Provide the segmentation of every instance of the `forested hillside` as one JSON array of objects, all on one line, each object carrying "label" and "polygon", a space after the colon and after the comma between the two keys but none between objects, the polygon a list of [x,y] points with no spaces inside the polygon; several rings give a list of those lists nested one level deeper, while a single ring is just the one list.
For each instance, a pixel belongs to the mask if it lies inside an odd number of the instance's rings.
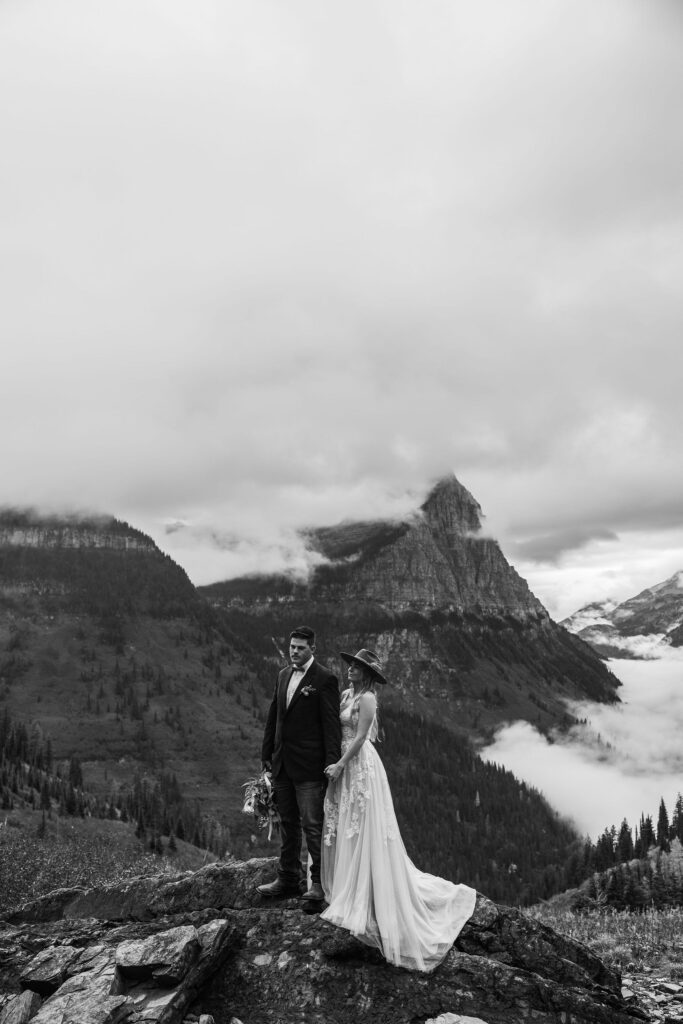
[{"label": "forested hillside", "polygon": [[607,827],[595,843],[587,838],[581,850],[574,850],[567,863],[567,885],[580,887],[574,898],[576,907],[609,906],[619,910],[641,910],[651,907],[683,906],[683,796],[679,793],[670,819],[665,802],[661,798],[656,823],[652,815],[643,815],[634,831],[625,818],[618,830],[615,826]]},{"label": "forested hillside", "polygon": [[566,886],[565,864],[570,851],[582,845],[571,825],[556,814],[538,792],[519,782],[508,770],[482,761],[466,740],[457,739],[445,728],[390,706],[382,710],[383,740],[377,748],[385,764],[392,788],[399,822],[409,855],[421,868],[473,886],[497,901],[527,905],[561,890]]}]

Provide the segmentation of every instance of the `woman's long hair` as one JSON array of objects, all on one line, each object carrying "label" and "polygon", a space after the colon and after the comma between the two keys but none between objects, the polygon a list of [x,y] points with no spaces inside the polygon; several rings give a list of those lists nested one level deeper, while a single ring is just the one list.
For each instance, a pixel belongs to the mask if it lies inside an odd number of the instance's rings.
[{"label": "woman's long hair", "polygon": [[376,678],[371,670],[361,665],[358,665],[362,674],[362,679],[359,687],[355,689],[355,700],[364,693],[369,692],[374,694],[377,701],[374,726],[371,729],[370,738],[373,743],[379,742],[379,715],[378,684]]}]

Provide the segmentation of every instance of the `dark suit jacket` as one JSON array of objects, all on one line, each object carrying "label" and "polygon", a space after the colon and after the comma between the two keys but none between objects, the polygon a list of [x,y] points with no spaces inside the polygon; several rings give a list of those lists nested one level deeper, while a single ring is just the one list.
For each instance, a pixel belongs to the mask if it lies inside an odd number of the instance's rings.
[{"label": "dark suit jacket", "polygon": [[266,723],[262,748],[262,761],[271,763],[274,777],[283,769],[293,782],[324,781],[324,768],[341,758],[340,698],[337,677],[314,660],[296,690],[288,709],[286,705],[287,688],[293,670],[290,666],[279,673]]}]

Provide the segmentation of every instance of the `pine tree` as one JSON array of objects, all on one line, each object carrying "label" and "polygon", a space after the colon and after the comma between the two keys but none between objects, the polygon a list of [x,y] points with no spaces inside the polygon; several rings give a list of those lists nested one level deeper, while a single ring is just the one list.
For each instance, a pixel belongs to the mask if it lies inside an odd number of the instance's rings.
[{"label": "pine tree", "polygon": [[42,781],[40,794],[40,806],[43,811],[49,811],[51,807],[51,803],[49,785],[47,775],[45,775]]},{"label": "pine tree", "polygon": [[640,835],[641,849],[641,857],[645,856],[650,848],[656,845],[656,841],[653,824],[652,817],[649,815],[645,817],[641,817]]},{"label": "pine tree", "polygon": [[651,885],[652,900],[654,907],[658,909],[665,906],[667,902],[667,890],[662,870],[662,855],[658,852]]},{"label": "pine tree", "polygon": [[670,827],[670,840],[677,838],[683,842],[683,796],[679,791],[676,801]]},{"label": "pine tree", "polygon": [[634,856],[634,844],[631,829],[625,818],[622,822],[617,841],[616,854],[617,862],[624,863],[629,862]]},{"label": "pine tree", "polygon": [[660,802],[656,839],[657,845],[663,852],[668,852],[670,848],[669,843],[669,820],[667,810],[663,798]]},{"label": "pine tree", "polygon": [[77,788],[82,787],[83,783],[83,779],[81,765],[79,759],[75,755],[71,757],[69,765],[69,781],[72,787]]}]

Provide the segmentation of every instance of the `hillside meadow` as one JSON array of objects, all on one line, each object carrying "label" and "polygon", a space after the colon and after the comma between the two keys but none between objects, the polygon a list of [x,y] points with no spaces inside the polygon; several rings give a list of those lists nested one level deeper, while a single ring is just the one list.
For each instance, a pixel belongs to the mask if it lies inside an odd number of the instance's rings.
[{"label": "hillside meadow", "polygon": [[652,908],[639,913],[602,908],[588,911],[575,912],[560,903],[549,902],[536,905],[523,911],[536,920],[589,947],[608,965],[624,973],[629,972],[637,974],[655,972],[667,975],[673,980],[680,982],[683,978],[683,907]]},{"label": "hillside meadow", "polygon": [[57,889],[75,886],[91,887],[106,883],[117,883],[136,876],[159,874],[171,875],[189,869],[195,870],[216,859],[216,855],[175,839],[175,849],[169,848],[168,837],[162,837],[163,853],[154,853],[137,838],[130,824],[104,819],[54,816],[43,820],[39,814],[25,810],[2,813],[0,820],[0,915],[21,903],[35,899]]}]

